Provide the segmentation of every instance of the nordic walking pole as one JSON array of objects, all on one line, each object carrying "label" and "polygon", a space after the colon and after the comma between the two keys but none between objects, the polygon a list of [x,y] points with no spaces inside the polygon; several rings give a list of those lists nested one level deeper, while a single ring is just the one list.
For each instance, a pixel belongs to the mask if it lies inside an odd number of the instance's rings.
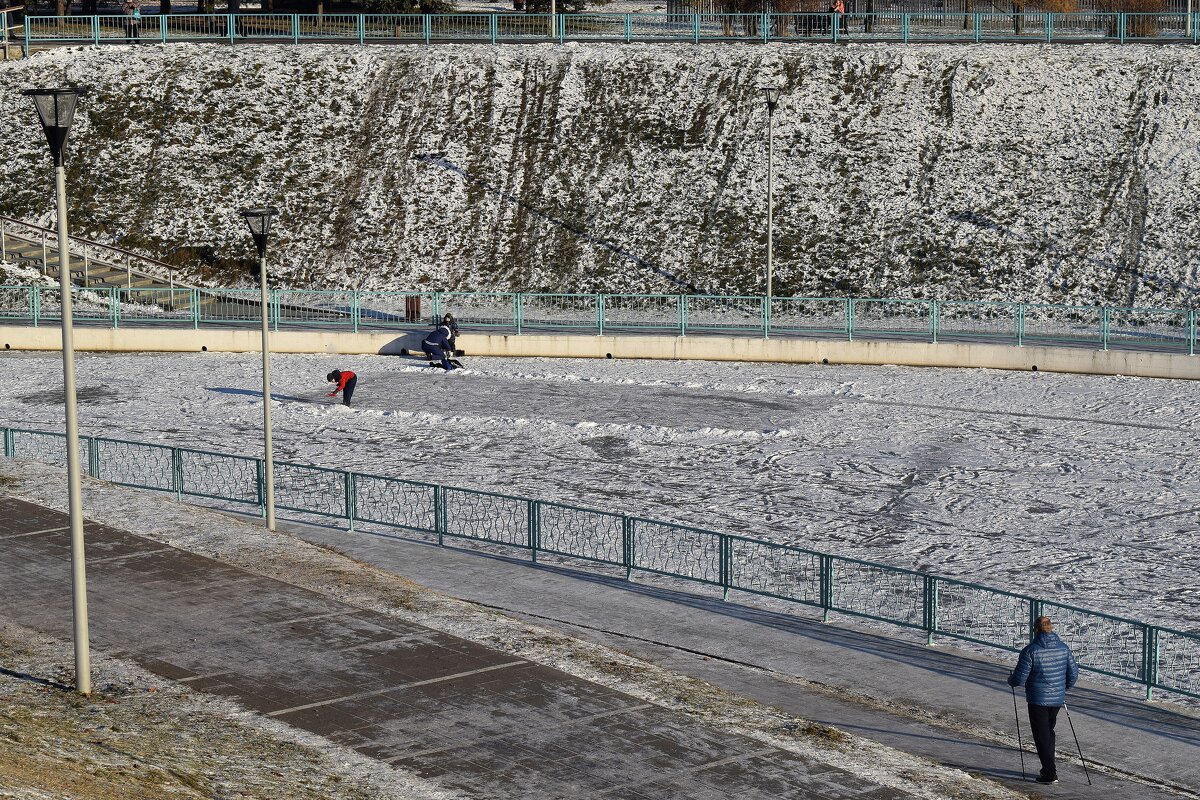
[{"label": "nordic walking pole", "polygon": [[1069,710],[1064,702],[1063,708],[1066,712],[1069,724],[1076,743],[1082,765],[1087,779],[1088,785],[1092,785],[1086,764],[1073,724]]},{"label": "nordic walking pole", "polygon": [[1011,687],[1014,706],[1014,715],[1018,737],[1019,749],[1021,764],[1022,776],[1023,780],[1028,780],[1025,770],[1023,744],[1021,733],[1017,701],[1015,694],[1015,687]]}]

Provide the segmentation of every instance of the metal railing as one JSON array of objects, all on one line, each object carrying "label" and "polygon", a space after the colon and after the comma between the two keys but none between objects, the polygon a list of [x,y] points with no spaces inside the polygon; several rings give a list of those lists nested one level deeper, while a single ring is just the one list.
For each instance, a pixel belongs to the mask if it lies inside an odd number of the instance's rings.
[{"label": "metal railing", "polygon": [[[560,503],[277,461],[275,495],[278,508],[346,521],[349,530],[366,523],[409,531],[444,546],[447,539],[477,540],[526,552],[534,562],[548,554],[623,569],[628,579],[636,573],[651,573],[721,588],[724,599],[733,591],[804,605],[829,613],[847,614],[922,632],[928,644],[940,636],[1003,651],[1017,651],[1028,642],[1033,620],[1042,613],[1053,616],[1057,630],[1071,642],[1082,669],[1141,685],[1148,700],[1158,690],[1200,698],[1200,636],[1074,606],[917,571],[746,537]],[[264,504],[263,462],[250,457],[98,437],[81,437],[81,460],[92,477],[119,485],[170,493],[178,499],[207,498],[260,507]],[[4,427],[3,456],[66,465],[65,436],[58,433]]]},{"label": "metal railing", "polygon": [[759,14],[661,13],[364,15],[344,14],[203,14],[147,15],[137,21],[127,16],[26,16],[23,30],[25,50],[52,45],[87,43],[185,42],[266,43],[341,42],[357,44],[522,43],[545,41],[640,42],[813,41],[978,42],[1127,42],[1200,43],[1200,13],[908,12],[891,11],[876,13],[767,13]]},{"label": "metal railing", "polygon": [[[420,329],[449,311],[464,328],[495,332],[605,335],[633,333],[683,336],[713,334],[744,336],[907,340],[933,342],[990,342],[1014,345],[1047,345],[1146,351],[1194,355],[1197,349],[1197,312],[1192,309],[1138,308],[897,298],[771,298],[739,296],[384,291],[274,289],[270,295],[269,322],[275,329],[317,327],[352,331]],[[192,328],[258,325],[260,310],[258,289],[159,288],[75,288],[76,320],[82,324],[118,327],[169,325]],[[49,286],[0,286],[0,324],[42,325],[59,323],[60,288]]]},{"label": "metal railing", "polygon": [[[72,278],[73,282],[86,287],[99,282],[93,273],[100,272],[120,273],[116,280],[131,289],[134,282],[162,284],[174,289],[176,267],[116,246],[101,243],[72,234],[69,238]],[[59,251],[57,230],[0,214],[0,261],[12,261],[40,269],[45,275],[52,269],[57,276]],[[157,270],[158,275],[147,271],[146,267]],[[100,285],[113,285],[111,280]],[[187,286],[187,282],[178,282],[180,286]]]}]

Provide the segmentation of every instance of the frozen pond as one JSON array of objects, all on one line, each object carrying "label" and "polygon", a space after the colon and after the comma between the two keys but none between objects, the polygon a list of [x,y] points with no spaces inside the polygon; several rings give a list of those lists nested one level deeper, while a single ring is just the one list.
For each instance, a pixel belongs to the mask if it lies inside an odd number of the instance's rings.
[{"label": "frozen pond", "polygon": [[[468,370],[447,374],[401,358],[279,355],[272,361],[276,456],[280,459],[567,502],[765,538],[955,577],[1192,631],[1200,630],[1200,510],[1195,459],[1197,385],[1182,381],[1009,372],[842,366],[524,359],[467,359]],[[261,456],[261,389],[257,355],[81,355],[78,360],[82,433]],[[61,364],[57,354],[0,356],[0,425],[62,430]],[[333,403],[323,376],[336,366],[361,376],[353,410]]]}]

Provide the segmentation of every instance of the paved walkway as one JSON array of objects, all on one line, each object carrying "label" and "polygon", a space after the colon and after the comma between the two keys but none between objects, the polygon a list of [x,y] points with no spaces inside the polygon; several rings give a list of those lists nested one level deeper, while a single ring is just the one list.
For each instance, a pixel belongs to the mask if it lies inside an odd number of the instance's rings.
[{"label": "paved walkway", "polygon": [[[1013,699],[1005,680],[1011,666],[943,646],[929,647],[856,627],[820,623],[818,619],[766,611],[623,579],[471,551],[436,546],[387,536],[286,523],[287,530],[438,590],[612,646],[792,713],[1027,790],[1033,788],[1047,796],[1112,800],[1200,796],[1200,714],[1168,703],[1147,703],[1139,699],[1136,686],[1123,693],[1083,681],[1070,695],[1070,709],[1086,757],[1108,767],[1108,774],[1092,771],[1090,787],[1078,762],[1060,765],[1060,785],[1043,787],[1021,782],[1021,764],[1015,748],[984,736],[963,735],[960,730],[990,731],[1014,737]],[[828,692],[799,685],[789,677],[869,695],[883,706],[865,705]],[[1065,716],[1059,716],[1059,753],[1075,753]],[[1174,792],[1115,776],[1140,775],[1178,788]],[[926,719],[888,711],[888,705],[926,710]],[[1027,747],[1031,747],[1022,696],[1020,703]],[[1036,755],[1025,755],[1026,769],[1035,770]]]},{"label": "paved walkway", "polygon": [[[350,607],[329,598],[111,528],[87,524],[92,646],[204,691],[232,697],[258,711],[339,742],[471,796],[485,798],[784,798],[901,800],[908,795],[868,783],[844,771],[706,725],[691,718],[504,653],[383,615]],[[3,613],[17,623],[66,639],[71,635],[68,522],[64,514],[0,496],[0,582],[7,600]]]}]

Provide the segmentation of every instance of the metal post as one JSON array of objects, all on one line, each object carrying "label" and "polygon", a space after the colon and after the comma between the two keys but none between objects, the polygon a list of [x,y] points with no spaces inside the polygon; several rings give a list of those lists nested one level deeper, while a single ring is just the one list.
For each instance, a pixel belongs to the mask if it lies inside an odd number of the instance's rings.
[{"label": "metal post", "polygon": [[923,579],[924,585],[924,622],[927,638],[926,644],[931,647],[934,643],[934,637],[938,624],[937,610],[938,606],[938,582],[936,577],[926,574]]},{"label": "metal post", "polygon": [[854,317],[855,313],[854,306],[854,298],[847,298],[846,305],[846,322],[848,341],[853,341],[854,323]]},{"label": "metal post", "polygon": [[939,322],[939,310],[938,301],[935,299],[930,301],[930,324],[931,342],[937,344],[937,338]]},{"label": "metal post", "polygon": [[262,341],[264,426],[265,468],[264,481],[266,518],[267,529],[276,530],[273,478],[273,462],[272,431],[270,397],[269,295],[267,283],[266,256],[264,251],[260,256],[260,300]]},{"label": "metal post", "polygon": [[434,520],[436,537],[438,546],[444,546],[444,537],[446,529],[445,496],[445,491],[443,486],[434,486]]},{"label": "metal post", "polygon": [[1196,331],[1196,320],[1195,309],[1188,311],[1188,351],[1189,355],[1195,355]]},{"label": "metal post", "polygon": [[1024,314],[1025,308],[1024,304],[1019,304],[1018,306],[1016,318],[1016,325],[1017,347],[1023,347],[1024,331]]},{"label": "metal post", "polygon": [[1108,351],[1109,331],[1109,308],[1105,306],[1102,310],[1102,314],[1100,322],[1101,330],[1101,335],[1102,351]]},{"label": "metal post", "polygon": [[5,232],[6,222],[0,219],[0,262],[7,262],[7,254]]},{"label": "metal post", "polygon": [[768,172],[767,195],[767,262],[766,295],[769,304],[773,296],[773,118],[775,107],[775,102],[768,102]]},{"label": "metal post", "polygon": [[597,318],[598,336],[604,336],[605,311],[605,295],[599,294],[597,297]]},{"label": "metal post", "polygon": [[550,0],[550,38],[552,39],[556,38],[556,23],[557,17],[556,0]]},{"label": "metal post", "polygon": [[45,231],[41,231],[42,262],[43,266],[43,274],[48,276],[48,261],[46,237]]},{"label": "metal post", "polygon": [[63,360],[70,531],[76,685],[78,692],[88,696],[91,692],[91,680],[84,537],[81,492],[81,482],[74,359],[71,287],[69,277],[69,246],[66,204],[65,169],[60,162],[55,169],[57,209],[57,221],[60,267],[62,354]]},{"label": "metal post", "polygon": [[1143,678],[1145,682],[1145,701],[1153,701],[1153,690],[1157,680],[1159,652],[1157,629],[1150,626],[1143,626]]},{"label": "metal post", "polygon": [[532,563],[536,564],[538,551],[540,544],[539,528],[540,514],[540,503],[536,500],[527,500],[527,540],[530,550]]},{"label": "metal post", "polygon": [[356,484],[354,472],[346,472],[344,481],[345,495],[345,505],[349,531],[353,532],[356,508]]}]

